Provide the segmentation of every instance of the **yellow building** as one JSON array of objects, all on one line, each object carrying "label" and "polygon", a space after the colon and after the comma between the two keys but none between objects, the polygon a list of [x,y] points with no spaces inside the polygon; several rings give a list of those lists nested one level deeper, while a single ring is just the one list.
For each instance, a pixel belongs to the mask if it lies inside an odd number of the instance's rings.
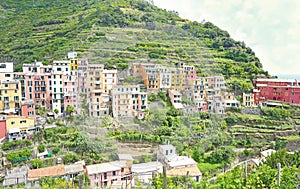
[{"label": "yellow building", "polygon": [[254,94],[252,93],[249,94],[243,93],[243,98],[242,105],[246,107],[253,107],[255,105],[254,100]]},{"label": "yellow building", "polygon": [[17,128],[21,130],[25,130],[28,131],[30,129],[34,128],[35,124],[35,120],[34,118],[30,118],[17,116],[13,116],[11,117],[7,117],[6,120],[6,127],[7,131],[12,128]]},{"label": "yellow building", "polygon": [[21,85],[20,81],[15,80],[13,81],[0,81],[0,114],[17,114],[20,112],[22,96],[21,89]]},{"label": "yellow building", "polygon": [[195,80],[193,80],[194,92],[194,96],[195,100],[204,100],[202,99],[206,98],[206,96],[205,89],[207,85],[206,79],[204,77],[200,77]]},{"label": "yellow building", "polygon": [[78,59],[71,59],[70,66],[70,70],[73,71],[77,71],[78,69]]},{"label": "yellow building", "polygon": [[171,89],[178,90],[182,91],[183,89],[183,85],[185,80],[184,77],[185,79],[184,70],[181,68],[171,68],[172,77],[171,82],[172,82],[171,87]]},{"label": "yellow building", "polygon": [[142,67],[142,80],[145,85],[147,89],[147,90],[158,91],[160,90],[160,79],[159,68],[157,68],[155,64],[151,65],[147,65],[147,67]]}]

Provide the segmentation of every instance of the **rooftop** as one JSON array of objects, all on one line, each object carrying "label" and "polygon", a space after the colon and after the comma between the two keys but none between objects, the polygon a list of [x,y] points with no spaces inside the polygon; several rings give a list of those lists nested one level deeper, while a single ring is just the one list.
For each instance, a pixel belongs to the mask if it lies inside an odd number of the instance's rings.
[{"label": "rooftop", "polygon": [[195,160],[191,158],[186,156],[176,156],[176,157],[170,160],[170,162],[168,162],[168,165],[171,167],[178,167],[192,165],[196,165],[198,164],[194,161]]},{"label": "rooftop", "polygon": [[179,91],[175,90],[168,90],[174,95],[181,95],[181,93]]},{"label": "rooftop", "polygon": [[162,169],[163,165],[159,162],[149,162],[149,163],[133,164],[131,168],[131,171],[134,173],[143,173],[148,172],[157,171],[161,169]]},{"label": "rooftop", "polygon": [[64,165],[58,165],[56,166],[55,166],[44,168],[29,170],[28,173],[28,180],[37,180],[42,177],[60,176],[64,175],[66,174],[65,170]]},{"label": "rooftop", "polygon": [[292,79],[287,79],[273,78],[270,79],[266,78],[259,78],[255,80],[258,82],[295,82],[298,80]]},{"label": "rooftop", "polygon": [[167,176],[186,176],[188,171],[189,176],[193,176],[191,177],[197,176],[201,176],[202,174],[197,166],[197,165],[194,166],[186,167],[171,169],[172,170],[167,170]]},{"label": "rooftop", "polygon": [[94,174],[108,172],[114,171],[121,170],[121,167],[113,164],[111,163],[103,163],[99,164],[91,165],[86,166],[87,172],[89,175]]},{"label": "rooftop", "polygon": [[83,164],[73,164],[71,165],[65,165],[65,172],[68,174],[73,174],[77,173],[82,172],[84,171]]}]

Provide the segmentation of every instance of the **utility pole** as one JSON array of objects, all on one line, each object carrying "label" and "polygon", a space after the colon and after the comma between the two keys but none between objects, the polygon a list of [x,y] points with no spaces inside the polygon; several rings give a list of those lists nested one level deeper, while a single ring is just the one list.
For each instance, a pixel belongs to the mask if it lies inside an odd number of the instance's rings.
[{"label": "utility pole", "polygon": [[248,170],[248,161],[246,161],[245,164],[245,186],[247,189],[247,184]]},{"label": "utility pole", "polygon": [[83,185],[83,175],[81,174],[79,174],[79,188],[82,189]]},{"label": "utility pole", "polygon": [[277,164],[278,170],[278,174],[277,177],[278,175],[277,182],[278,186],[280,186],[281,174],[281,163],[279,163]]},{"label": "utility pole", "polygon": [[164,189],[165,189],[169,188],[167,186],[167,178],[166,171],[166,167],[164,164],[163,169],[163,177]]}]

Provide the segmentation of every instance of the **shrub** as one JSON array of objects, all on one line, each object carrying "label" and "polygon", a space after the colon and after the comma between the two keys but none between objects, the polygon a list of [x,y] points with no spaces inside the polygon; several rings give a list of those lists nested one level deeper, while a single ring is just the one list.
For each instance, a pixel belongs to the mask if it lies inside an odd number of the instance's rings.
[{"label": "shrub", "polygon": [[35,159],[31,160],[32,169],[33,167],[34,169],[44,167],[44,161],[40,159]]},{"label": "shrub", "polygon": [[68,152],[63,158],[63,160],[64,164],[75,163],[77,161],[79,161],[79,159],[78,155],[72,152]]},{"label": "shrub", "polygon": [[38,147],[38,152],[41,153],[45,151],[45,146],[42,144],[41,143]]},{"label": "shrub", "polygon": [[56,147],[52,149],[52,153],[56,155],[60,150],[60,148],[58,147]]}]

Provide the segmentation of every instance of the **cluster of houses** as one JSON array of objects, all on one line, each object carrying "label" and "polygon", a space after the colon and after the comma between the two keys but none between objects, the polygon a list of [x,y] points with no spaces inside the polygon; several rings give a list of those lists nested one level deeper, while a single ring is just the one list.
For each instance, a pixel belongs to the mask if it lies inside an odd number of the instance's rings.
[{"label": "cluster of houses", "polygon": [[[9,62],[0,63],[0,114],[11,115],[30,116],[34,117],[36,108],[43,107],[59,115],[65,114],[68,106],[71,106],[80,111],[79,107],[81,98],[81,94],[86,94],[88,106],[89,116],[101,117],[110,115],[114,117],[125,116],[138,116],[148,108],[147,97],[147,93],[151,93],[161,91],[171,91],[170,96],[176,98],[172,103],[177,104],[183,103],[179,96],[184,96],[193,102],[192,111],[210,111],[214,113],[225,113],[224,108],[234,106],[239,106],[239,102],[235,99],[233,94],[225,93],[226,85],[223,76],[203,77],[197,77],[195,67],[182,64],[178,67],[173,68],[164,66],[157,64],[149,64],[133,63],[130,68],[130,74],[134,76],[140,77],[144,84],[146,91],[141,91],[141,85],[136,84],[132,85],[122,85],[118,76],[118,71],[115,69],[105,69],[103,64],[89,64],[86,59],[77,59],[77,52],[70,52],[66,60],[55,61],[50,65],[43,65],[42,62],[35,62],[28,64],[23,64],[23,72],[13,72],[14,64]],[[182,109],[182,105],[175,105],[178,109]],[[174,92],[177,93],[174,97]]]},{"label": "cluster of houses", "polygon": [[85,165],[84,160],[71,165],[67,165],[59,164],[54,166],[35,169],[31,169],[27,166],[15,168],[7,172],[3,182],[3,186],[12,186],[18,184],[24,184],[28,186],[35,186],[42,177],[57,177],[64,178],[69,181],[73,181],[79,175],[86,173],[89,178],[91,187],[96,188],[130,188],[139,185],[147,186],[151,183],[154,176],[161,173],[165,170],[165,176],[170,177],[187,176],[199,183],[202,175],[196,163],[192,158],[185,156],[180,156],[176,154],[176,148],[172,145],[160,145],[157,154],[157,161],[135,164],[133,162],[133,157],[128,154],[118,154],[118,161],[89,165]]},{"label": "cluster of houses", "polygon": [[155,92],[163,91],[168,92],[169,99],[174,107],[187,113],[202,112],[209,112],[217,114],[224,114],[226,109],[230,107],[240,107],[240,102],[235,98],[234,94],[225,92],[226,88],[226,83],[223,76],[198,77],[195,67],[183,64],[183,63],[175,68],[167,67],[159,64],[145,63],[132,63],[130,71],[131,75],[138,77],[141,77],[147,91],[157,93]]},{"label": "cluster of houses", "polygon": [[147,114],[148,104],[148,94],[163,91],[168,93],[170,101],[174,107],[187,113],[200,112],[208,111],[213,113],[224,114],[227,107],[236,107],[240,105],[233,95],[225,92],[226,84],[222,76],[202,77],[197,77],[195,67],[182,64],[175,68],[168,67],[157,64],[149,64],[133,63],[130,67],[128,74],[133,76],[140,77],[144,84],[138,84],[128,85],[122,84],[122,78],[118,78],[118,71],[115,69],[105,69],[103,64],[89,64],[86,59],[77,59],[77,52],[70,52],[65,60],[55,61],[50,65],[45,65],[40,62],[35,62],[28,64],[22,64],[23,72],[14,72],[14,64],[11,62],[0,63],[0,113],[1,117],[0,124],[0,139],[8,135],[12,136],[12,140],[24,138],[29,133],[35,129],[37,119],[36,114],[36,110],[44,107],[46,111],[57,116],[66,115],[67,106],[72,106],[79,114],[81,110],[80,103],[83,98],[86,98],[89,116],[98,117],[111,116],[118,120],[119,117],[134,117],[143,118]]}]

